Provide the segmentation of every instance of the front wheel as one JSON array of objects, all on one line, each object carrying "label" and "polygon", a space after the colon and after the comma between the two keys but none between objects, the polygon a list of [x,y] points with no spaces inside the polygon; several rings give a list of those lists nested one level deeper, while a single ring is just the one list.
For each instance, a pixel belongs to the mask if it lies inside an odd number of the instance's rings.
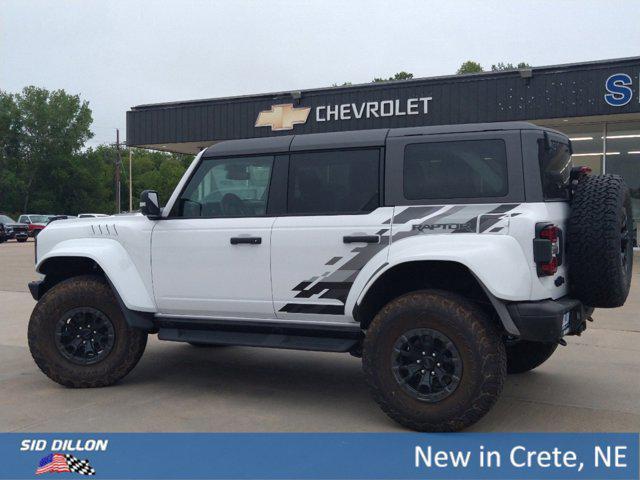
[{"label": "front wheel", "polygon": [[433,290],[425,290],[407,294],[388,303],[376,316],[366,332],[363,350],[363,366],[365,377],[375,399],[387,415],[404,426],[414,430],[439,432],[461,430],[476,422],[492,408],[501,392],[506,374],[506,360],[505,347],[498,329],[482,310],[462,297],[448,292]]},{"label": "front wheel", "polygon": [[42,372],[57,383],[73,388],[101,387],[113,384],[131,371],[138,362],[146,346],[147,334],[140,330],[129,327],[110,288],[103,279],[97,276],[88,275],[71,278],[56,285],[43,296],[34,309],[28,327],[28,342],[32,357]]},{"label": "front wheel", "polygon": [[22,243],[23,243],[27,241],[27,238],[17,238],[17,242]]}]

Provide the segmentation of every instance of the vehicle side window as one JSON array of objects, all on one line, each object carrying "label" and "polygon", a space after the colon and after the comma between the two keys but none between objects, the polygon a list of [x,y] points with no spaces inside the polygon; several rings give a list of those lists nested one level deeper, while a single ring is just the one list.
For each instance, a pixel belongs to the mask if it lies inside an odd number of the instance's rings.
[{"label": "vehicle side window", "polygon": [[266,212],[269,186],[273,164],[273,156],[256,156],[222,159],[203,159],[176,203],[171,212],[171,216],[192,218],[245,217],[264,216]]},{"label": "vehicle side window", "polygon": [[18,223],[30,223],[29,218],[25,216],[20,216],[18,220]]},{"label": "vehicle side window", "polygon": [[568,145],[555,141],[549,141],[549,148],[545,147],[545,143],[541,138],[538,142],[538,154],[540,166],[544,200],[568,200],[570,189],[566,187],[569,185],[572,163],[571,153]]},{"label": "vehicle side window", "polygon": [[289,214],[353,214],[371,212],[379,206],[379,188],[380,178],[379,173],[380,153],[378,149],[364,149],[360,150],[330,151],[297,153],[291,154],[290,159],[287,210]]},{"label": "vehicle side window", "polygon": [[473,140],[411,144],[405,147],[403,174],[404,195],[408,199],[436,199],[459,198],[500,197],[507,195],[508,191],[507,161],[506,148],[504,140],[492,139],[490,140]]}]

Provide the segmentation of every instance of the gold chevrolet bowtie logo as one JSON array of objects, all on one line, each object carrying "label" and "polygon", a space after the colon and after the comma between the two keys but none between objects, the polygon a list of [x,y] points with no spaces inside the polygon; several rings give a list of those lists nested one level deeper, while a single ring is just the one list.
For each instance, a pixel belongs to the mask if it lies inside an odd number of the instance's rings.
[{"label": "gold chevrolet bowtie logo", "polygon": [[261,111],[259,114],[255,124],[256,127],[265,127],[270,126],[273,131],[282,130],[289,130],[293,129],[294,124],[304,124],[306,121],[310,112],[310,107],[294,108],[292,103],[287,104],[273,105],[270,110]]}]

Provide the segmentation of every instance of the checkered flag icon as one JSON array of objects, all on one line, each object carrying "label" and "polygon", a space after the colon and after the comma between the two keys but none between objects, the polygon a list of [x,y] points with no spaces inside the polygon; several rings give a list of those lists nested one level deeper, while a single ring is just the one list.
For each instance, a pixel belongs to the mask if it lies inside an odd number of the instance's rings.
[{"label": "checkered flag icon", "polygon": [[88,459],[80,460],[69,454],[65,454],[65,458],[69,467],[69,471],[78,473],[82,475],[95,475],[96,473],[95,469],[90,465]]}]

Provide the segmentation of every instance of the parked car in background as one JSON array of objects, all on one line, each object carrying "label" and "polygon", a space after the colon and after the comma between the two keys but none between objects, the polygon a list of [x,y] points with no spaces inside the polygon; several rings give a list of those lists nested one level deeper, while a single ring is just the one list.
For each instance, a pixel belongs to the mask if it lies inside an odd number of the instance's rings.
[{"label": "parked car in background", "polygon": [[76,216],[72,215],[50,215],[49,218],[49,223],[53,222],[53,221],[70,219],[77,218]]},{"label": "parked car in background", "polygon": [[24,214],[19,217],[18,222],[23,223],[28,225],[28,232],[29,236],[34,237],[38,235],[42,229],[44,229],[49,222],[50,215],[30,214]]},{"label": "parked car in background", "polygon": [[4,225],[5,224],[0,223],[0,243],[4,243],[7,239],[6,232]]},{"label": "parked car in background", "polygon": [[8,216],[0,213],[0,224],[2,224],[5,232],[5,239],[7,240],[15,238],[18,242],[26,242],[28,238],[28,225],[22,223],[16,222]]},{"label": "parked car in background", "polygon": [[103,217],[107,217],[110,215],[98,213],[83,213],[78,215],[78,218],[88,218]]}]

